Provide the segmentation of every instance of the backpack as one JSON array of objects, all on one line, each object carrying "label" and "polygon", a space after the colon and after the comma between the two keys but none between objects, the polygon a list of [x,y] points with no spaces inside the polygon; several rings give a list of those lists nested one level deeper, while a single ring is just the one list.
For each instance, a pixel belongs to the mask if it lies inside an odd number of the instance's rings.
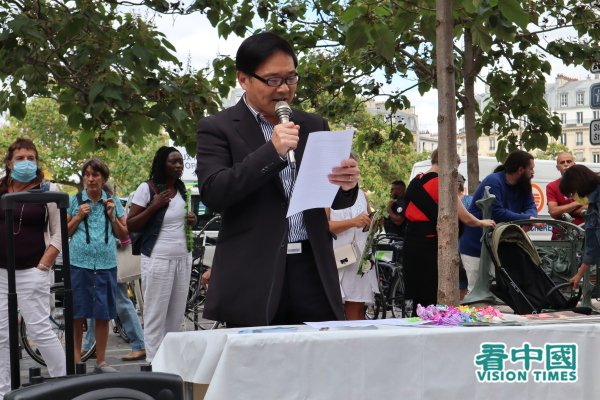
[{"label": "backpack", "polygon": [[[130,232],[129,234],[131,242],[131,251],[132,255],[141,255],[142,240],[144,236],[144,231],[138,232]],[[152,201],[155,194],[154,186],[149,179],[146,183],[147,183],[149,190],[150,194],[150,198],[148,204]]]},{"label": "backpack", "polygon": [[[107,213],[106,205],[103,200],[101,203],[104,209],[105,221],[105,243],[108,243],[108,235],[109,217]],[[84,218],[83,222],[84,222],[86,237],[86,243],[89,244],[90,242],[89,228],[88,219]],[[78,206],[87,203],[83,201],[82,191],[75,196],[78,202]],[[111,232],[114,236],[114,230],[111,224]]]}]

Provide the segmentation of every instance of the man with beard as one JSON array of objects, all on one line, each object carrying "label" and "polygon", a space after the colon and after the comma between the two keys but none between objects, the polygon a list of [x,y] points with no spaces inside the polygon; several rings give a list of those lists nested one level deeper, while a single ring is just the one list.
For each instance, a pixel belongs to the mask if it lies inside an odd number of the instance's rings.
[{"label": "man with beard", "polygon": [[[492,213],[491,218],[498,223],[524,219],[534,219],[538,216],[532,193],[531,183],[534,173],[534,161],[533,156],[523,150],[518,150],[509,154],[505,162],[496,168],[493,173],[484,178],[474,194],[472,203],[468,210],[472,214],[481,220],[482,212],[475,202],[483,197],[485,187],[489,185],[490,191],[496,198],[492,206]],[[481,249],[481,240],[482,232],[481,228],[466,226],[460,241],[460,253],[463,264],[467,272],[469,285],[468,290],[472,290],[478,278],[479,272],[479,260]]]}]

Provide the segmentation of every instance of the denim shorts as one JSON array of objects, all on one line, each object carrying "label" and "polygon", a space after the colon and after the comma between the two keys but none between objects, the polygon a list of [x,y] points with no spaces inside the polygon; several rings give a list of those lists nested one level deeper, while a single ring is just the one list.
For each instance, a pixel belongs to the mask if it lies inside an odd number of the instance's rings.
[{"label": "denim shorts", "polygon": [[75,319],[90,318],[100,320],[109,320],[116,317],[116,296],[117,274],[117,268],[95,270],[71,266],[71,280],[73,295],[73,316]]}]

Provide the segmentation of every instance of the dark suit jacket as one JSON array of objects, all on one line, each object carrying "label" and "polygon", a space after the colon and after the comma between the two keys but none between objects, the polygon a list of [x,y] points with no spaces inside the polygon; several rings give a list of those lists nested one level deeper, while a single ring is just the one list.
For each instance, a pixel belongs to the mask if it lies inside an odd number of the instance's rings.
[{"label": "dark suit jacket", "polygon": [[[204,318],[247,326],[269,324],[277,310],[282,289],[286,258],[288,229],[286,215],[288,204],[279,173],[286,165],[286,161],[282,161],[271,142],[266,142],[258,123],[242,99],[237,105],[199,121],[197,137],[197,173],[201,199],[207,207],[222,214],[222,221],[213,263],[213,270],[204,310]],[[304,218],[319,274],[332,309],[338,319],[344,319],[344,312],[328,223],[324,209],[312,209],[304,212]],[[294,109],[291,119],[300,126],[300,142],[295,154],[299,169],[309,132],[329,130],[327,122],[318,116]],[[358,189],[346,192],[339,190],[332,208],[347,208],[355,202]]]}]

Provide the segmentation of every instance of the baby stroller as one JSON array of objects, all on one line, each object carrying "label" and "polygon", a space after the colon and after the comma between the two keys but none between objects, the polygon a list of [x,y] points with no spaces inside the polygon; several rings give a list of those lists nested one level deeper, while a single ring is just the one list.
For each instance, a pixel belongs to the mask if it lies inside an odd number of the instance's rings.
[{"label": "baby stroller", "polygon": [[571,289],[571,284],[567,282],[556,285],[541,267],[542,261],[530,238],[520,226],[513,224],[502,224],[484,237],[484,242],[489,252],[492,261],[495,267],[495,279],[490,286],[491,292],[513,309],[516,314],[527,314],[538,313],[544,310],[552,311],[570,309],[577,312],[589,314],[591,310],[583,308],[575,309],[581,297],[581,286],[577,292]]}]

